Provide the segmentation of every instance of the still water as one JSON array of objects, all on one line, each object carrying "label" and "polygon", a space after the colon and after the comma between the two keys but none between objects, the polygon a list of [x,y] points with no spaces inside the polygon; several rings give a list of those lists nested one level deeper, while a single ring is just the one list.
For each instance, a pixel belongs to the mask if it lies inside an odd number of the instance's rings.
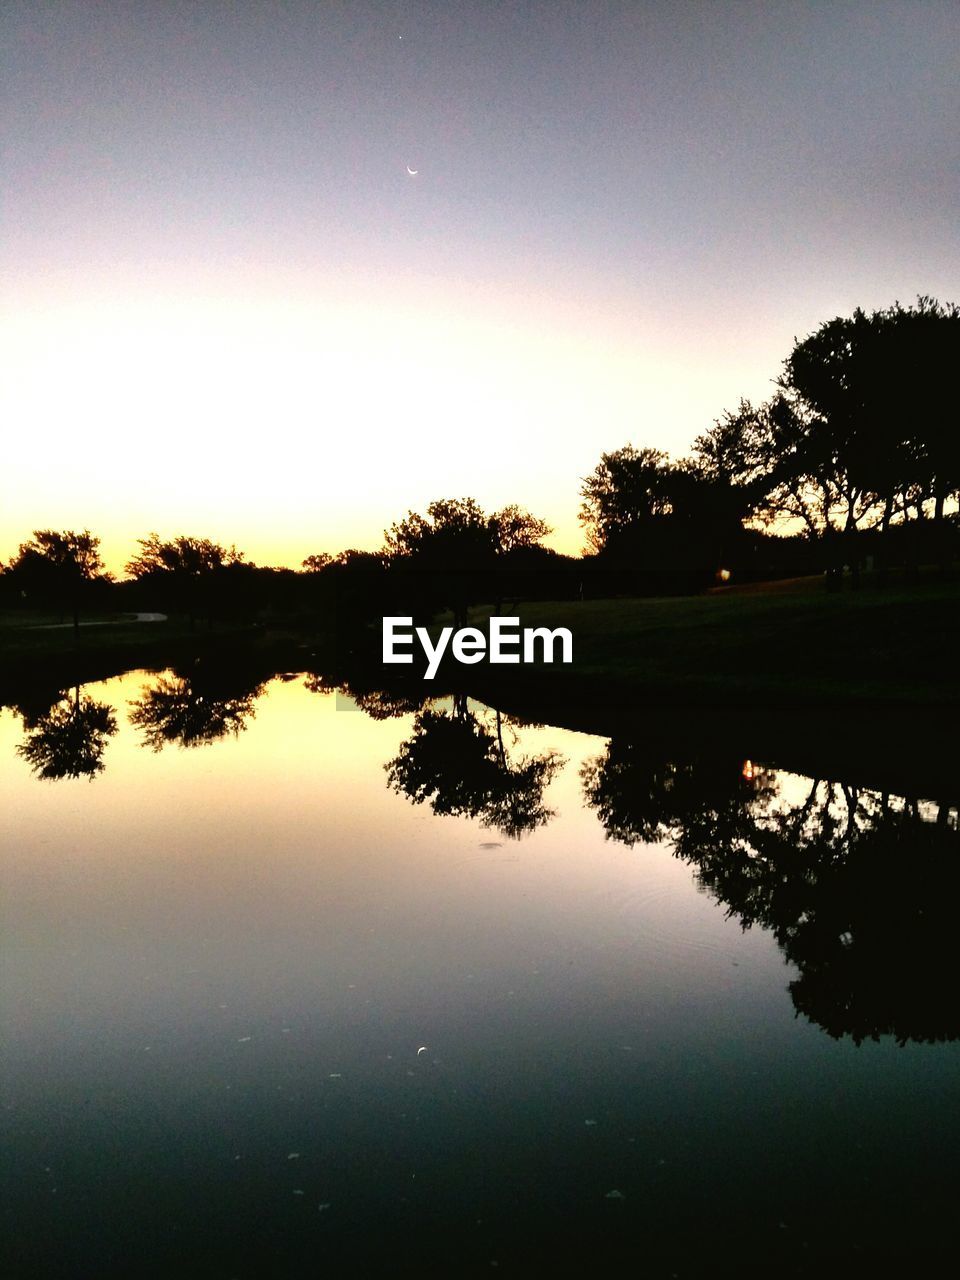
[{"label": "still water", "polygon": [[716,756],[663,760],[652,742],[620,742],[512,722],[477,704],[443,700],[414,712],[385,697],[352,698],[302,674],[240,689],[200,692],[174,673],[132,672],[43,706],[0,712],[3,1253],[5,1276],[295,1276],[391,1274],[612,1274],[799,1273],[900,1251],[917,1258],[950,1238],[960,1160],[960,1017],[952,930],[960,878],[957,809]]}]

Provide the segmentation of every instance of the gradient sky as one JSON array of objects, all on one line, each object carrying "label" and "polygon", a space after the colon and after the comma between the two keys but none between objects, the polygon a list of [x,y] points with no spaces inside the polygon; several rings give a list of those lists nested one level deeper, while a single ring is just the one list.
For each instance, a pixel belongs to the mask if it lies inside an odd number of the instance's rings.
[{"label": "gradient sky", "polygon": [[793,340],[832,316],[928,294],[960,302],[960,6],[954,0],[574,3],[476,0],[472,3],[245,2],[7,3],[3,4],[2,455],[0,462],[0,557],[7,558],[34,527],[91,527],[117,571],[145,532],[190,533],[235,543],[258,562],[296,564],[311,551],[378,546],[389,522],[436,497],[473,495],[488,509],[516,500],[550,521],[558,549],[579,550],[578,487],[603,452],[630,441],[682,453],[726,406],[767,395]]}]

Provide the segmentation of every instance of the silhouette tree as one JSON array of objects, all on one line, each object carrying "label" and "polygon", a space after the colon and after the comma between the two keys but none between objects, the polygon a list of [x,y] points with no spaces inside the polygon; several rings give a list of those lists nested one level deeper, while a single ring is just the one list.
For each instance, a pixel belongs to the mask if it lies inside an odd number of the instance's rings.
[{"label": "silhouette tree", "polygon": [[889,333],[905,335],[892,341],[902,346],[900,365],[905,375],[896,381],[902,393],[897,402],[898,411],[911,423],[920,492],[929,492],[933,500],[933,515],[936,522],[942,524],[947,500],[960,501],[960,436],[949,410],[954,374],[960,354],[960,305],[943,304],[927,296],[920,296],[914,308],[903,309],[898,303],[884,314]]},{"label": "silhouette tree", "polygon": [[36,595],[57,600],[61,608],[67,607],[72,611],[75,636],[79,627],[79,609],[81,596],[88,584],[106,575],[99,551],[100,540],[87,530],[75,531],[35,530],[31,540],[20,545],[18,553],[10,562],[10,572],[29,596]]},{"label": "silhouette tree", "polygon": [[127,572],[137,578],[156,573],[169,573],[192,577],[213,572],[225,565],[243,560],[243,554],[232,547],[228,549],[210,540],[183,536],[167,541],[161,540],[158,534],[152,533],[146,537],[138,540],[141,551],[126,564]]},{"label": "silhouette tree", "polygon": [[547,824],[555,813],[544,804],[544,789],[564,763],[561,755],[551,752],[510,762],[504,743],[502,717],[496,712],[496,729],[493,733],[467,709],[466,700],[461,698],[450,713],[427,708],[415,717],[413,734],[403,743],[397,756],[386,765],[389,787],[418,804],[428,801],[434,814],[469,816],[513,839]]},{"label": "silhouette tree", "polygon": [[104,769],[103,757],[108,739],[117,732],[117,723],[113,708],[86,696],[81,698],[79,686],[75,689],[73,701],[60,702],[42,715],[25,719],[28,730],[24,740],[16,749],[40,778],[49,780],[85,777],[91,779]]},{"label": "silhouette tree", "polygon": [[496,534],[482,510],[472,498],[440,500],[430,503],[425,516],[410,510],[406,518],[385,531],[385,552],[394,571],[404,574],[411,595],[428,614],[445,605],[452,609],[457,627],[465,625],[468,604],[484,594],[482,584],[492,565],[496,544]]},{"label": "silhouette tree", "polygon": [[495,550],[498,555],[508,555],[515,552],[539,547],[543,541],[552,531],[551,527],[544,521],[514,504],[510,504],[489,517],[487,522],[493,536]]},{"label": "silhouette tree", "polygon": [[700,472],[710,480],[727,485],[740,492],[742,509],[749,511],[755,505],[758,487],[763,492],[771,463],[766,436],[758,424],[756,411],[749,400],[741,400],[736,411],[725,411],[707,432],[702,433],[694,442],[692,458]]},{"label": "silhouette tree", "polygon": [[497,573],[510,559],[539,547],[551,530],[546,523],[513,504],[488,517],[472,498],[439,500],[428,504],[426,515],[410,511],[405,519],[386,529],[384,553],[392,569],[397,597],[411,602],[410,609],[430,614],[445,606],[452,610],[456,627],[464,626],[470,603],[498,596]]},{"label": "silhouette tree", "polygon": [[333,562],[333,557],[326,553],[312,554],[303,559],[302,564],[303,569],[310,573],[319,573]]},{"label": "silhouette tree", "polygon": [[192,623],[201,610],[209,617],[216,600],[215,584],[222,583],[227,573],[238,568],[247,569],[243,553],[207,539],[184,536],[165,541],[154,532],[138,540],[141,551],[126,564],[126,572],[135,579],[149,585],[168,609],[187,613]]},{"label": "silhouette tree", "polygon": [[629,569],[637,576],[625,585],[649,591],[689,589],[711,581],[723,558],[735,550],[742,533],[742,520],[752,502],[745,488],[736,486],[716,465],[703,465],[697,457],[673,463],[661,451],[627,446],[615,452],[604,454],[594,472],[582,482],[580,516],[589,546],[601,562]]},{"label": "silhouette tree", "polygon": [[390,599],[389,571],[383,554],[348,548],[321,566],[312,568],[305,560],[307,581],[313,606],[323,618],[336,643],[337,662],[350,662],[350,654],[370,641],[365,629],[393,610]]},{"label": "silhouette tree", "polygon": [[777,397],[746,416],[749,438],[760,458],[766,457],[768,484],[762,508],[768,519],[790,516],[802,519],[808,532],[857,564],[852,539],[858,530],[875,527],[886,533],[897,518],[922,520],[930,503],[937,522],[942,522],[946,502],[960,492],[960,443],[943,410],[952,390],[952,372],[960,358],[960,308],[921,296],[914,308],[895,306],[868,314],[858,308],[851,317],[836,317],[796,344],[785,362]]},{"label": "silhouette tree", "polygon": [[176,674],[159,676],[155,685],[143,688],[140,698],[131,703],[130,722],[142,732],[143,744],[158,752],[166,745],[173,743],[185,748],[208,745],[228,735],[238,736],[255,714],[255,704],[263,689],[263,684],[240,681],[231,673],[219,673],[199,679]]},{"label": "silhouette tree", "polygon": [[632,534],[649,526],[654,519],[668,515],[672,511],[671,469],[667,455],[653,448],[636,449],[630,444],[616,451],[603,454],[593,473],[583,481],[581,489],[582,502],[579,518],[585,529],[588,545],[596,553],[607,551],[628,540]]}]

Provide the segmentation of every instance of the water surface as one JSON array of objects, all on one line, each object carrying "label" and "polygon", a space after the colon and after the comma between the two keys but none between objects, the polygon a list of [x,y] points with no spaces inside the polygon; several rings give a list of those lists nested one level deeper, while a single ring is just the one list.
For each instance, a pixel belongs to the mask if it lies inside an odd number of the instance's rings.
[{"label": "water surface", "polygon": [[554,1274],[562,1261],[655,1274],[700,1274],[707,1268],[823,1270],[824,1260],[930,1249],[947,1238],[959,1165],[958,1009],[949,939],[959,872],[956,810],[922,796],[881,794],[718,755],[663,759],[654,741],[615,742],[547,727],[521,727],[461,699],[392,715],[403,703],[366,697],[367,711],[304,675],[201,692],[178,674],[137,672],[0,716],[4,1238],[8,1275],[308,1276],[409,1268],[444,1274]]}]

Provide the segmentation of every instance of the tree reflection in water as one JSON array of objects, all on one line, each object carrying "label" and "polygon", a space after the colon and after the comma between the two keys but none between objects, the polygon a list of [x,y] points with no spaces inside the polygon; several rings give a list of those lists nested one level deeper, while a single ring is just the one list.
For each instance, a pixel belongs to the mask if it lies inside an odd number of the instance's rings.
[{"label": "tree reflection in water", "polygon": [[565,761],[556,751],[511,762],[504,743],[503,718],[496,712],[493,731],[468,709],[466,698],[456,698],[451,712],[427,708],[415,716],[413,734],[402,744],[398,755],[385,766],[390,787],[416,804],[428,801],[434,814],[466,816],[479,819],[482,824],[514,840],[548,823],[555,813],[544,804],[544,790]]},{"label": "tree reflection in water", "polygon": [[91,779],[104,770],[103,757],[108,739],[117,732],[117,721],[112,707],[81,694],[77,686],[72,700],[58,702],[41,714],[22,714],[27,734],[17,750],[38,777],[48,780],[85,777]]},{"label": "tree reflection in water", "polygon": [[390,690],[358,681],[356,677],[349,680],[339,677],[332,679],[316,672],[306,676],[305,687],[309,692],[322,695],[339,694],[352,700],[358,707],[374,720],[381,721],[417,712],[426,700],[426,696],[412,691]]},{"label": "tree reflection in water", "polygon": [[960,838],[956,809],[821,779],[805,779],[718,756],[667,762],[647,745],[611,741],[603,755],[585,764],[581,775],[587,803],[596,809],[609,837],[629,844],[671,842],[677,855],[696,868],[697,878],[748,928],[756,924],[772,931],[787,958],[800,972],[789,988],[796,1009],[835,1037],[849,1036],[857,1043],[890,1035],[900,1043],[960,1038],[960,1002],[956,998],[957,957],[953,937],[960,894]]},{"label": "tree reflection in water", "polygon": [[172,743],[188,748],[210,744],[228,735],[237,736],[255,715],[255,703],[263,690],[263,684],[237,680],[227,683],[223,677],[201,679],[176,674],[159,676],[155,685],[143,689],[139,699],[130,704],[129,721],[142,732],[143,744],[157,751]]}]

